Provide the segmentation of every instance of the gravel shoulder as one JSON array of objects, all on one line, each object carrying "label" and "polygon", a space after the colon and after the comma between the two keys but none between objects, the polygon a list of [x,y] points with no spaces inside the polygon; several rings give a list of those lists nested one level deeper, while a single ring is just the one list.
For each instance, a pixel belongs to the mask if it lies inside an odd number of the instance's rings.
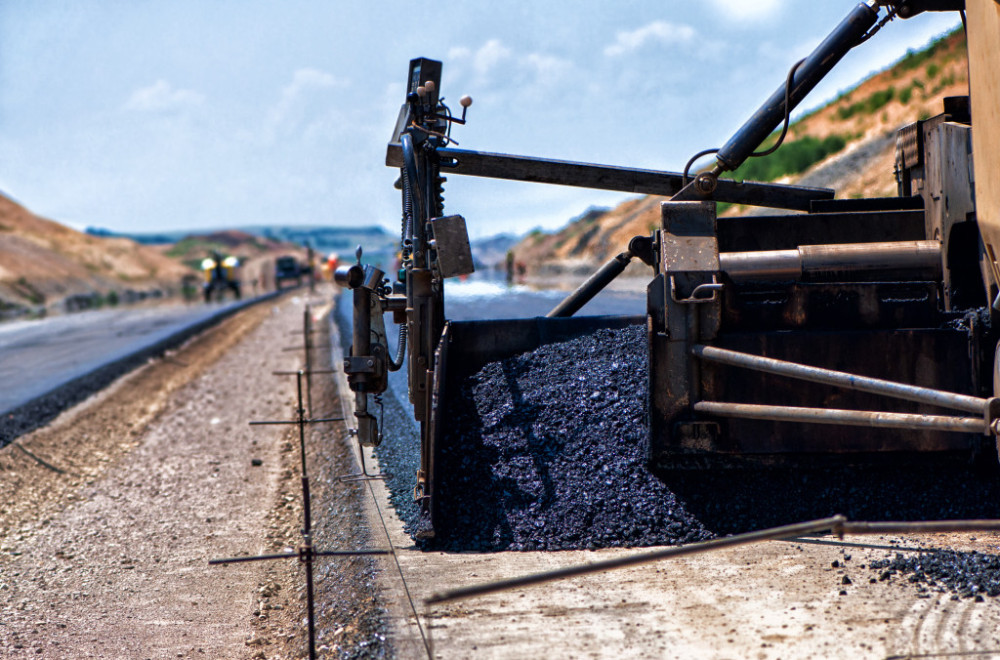
[{"label": "gravel shoulder", "polygon": [[273,370],[298,368],[299,353],[281,352],[301,325],[301,300],[287,296],[279,301],[246,310],[167,355],[118,380],[114,385],[0,451],[0,658],[176,658],[297,657],[301,632],[297,626],[300,604],[293,587],[297,566],[266,566],[259,563],[210,568],[207,559],[279,550],[297,545],[298,512],[291,468],[298,460],[288,427],[249,428],[250,419],[287,419],[293,410],[293,388],[269,374]]}]

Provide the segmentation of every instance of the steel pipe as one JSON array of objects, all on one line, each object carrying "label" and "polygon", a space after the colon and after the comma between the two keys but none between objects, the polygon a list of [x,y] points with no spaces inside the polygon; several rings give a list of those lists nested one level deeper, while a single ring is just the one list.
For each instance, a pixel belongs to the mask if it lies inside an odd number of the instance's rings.
[{"label": "steel pipe", "polygon": [[768,540],[787,538],[834,529],[846,522],[844,516],[834,516],[829,518],[778,527],[687,545],[662,549],[657,551],[586,564],[489,583],[435,593],[424,601],[428,605],[448,602],[584,575],[612,570],[725,548]]},{"label": "steel pipe", "polygon": [[724,548],[755,543],[768,540],[791,539],[808,534],[829,531],[838,536],[907,533],[967,532],[972,531],[1000,531],[1000,520],[968,520],[901,522],[850,522],[842,514],[822,519],[761,530],[708,541],[661,549],[650,552],[553,570],[489,583],[453,589],[435,593],[423,601],[428,605],[445,603],[565,579],[636,566],[663,560],[704,553]]},{"label": "steel pipe", "polygon": [[925,270],[930,278],[937,279],[942,275],[941,244],[937,241],[901,241],[893,242],[801,246],[793,250],[781,250],[723,253],[719,255],[720,269],[735,280],[754,280],[758,281],[800,279],[810,275],[888,270]]},{"label": "steel pipe", "polygon": [[693,408],[696,412],[718,416],[748,419],[872,427],[877,428],[948,431],[953,432],[991,434],[990,425],[985,419],[933,415],[796,407],[772,405],[701,401],[694,404]]},{"label": "steel pipe", "polygon": [[692,355],[705,360],[813,382],[832,385],[854,390],[883,395],[890,397],[978,414],[985,417],[989,400],[982,398],[905,384],[774,359],[711,346],[698,345],[691,348]]},{"label": "steel pipe", "polygon": [[628,250],[615,256],[607,262],[545,316],[550,318],[563,317],[570,317],[601,291],[626,269],[634,255]]}]

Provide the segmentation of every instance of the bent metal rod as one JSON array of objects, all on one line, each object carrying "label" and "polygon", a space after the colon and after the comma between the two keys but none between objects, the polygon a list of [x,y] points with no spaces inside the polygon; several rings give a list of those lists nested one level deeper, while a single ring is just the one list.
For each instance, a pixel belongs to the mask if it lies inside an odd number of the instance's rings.
[{"label": "bent metal rod", "polygon": [[786,539],[808,534],[829,531],[839,536],[911,533],[928,533],[990,531],[1000,531],[1000,520],[972,520],[905,522],[850,522],[842,514],[831,517],[761,530],[733,536],[581,565],[574,566],[483,584],[459,588],[433,594],[423,602],[428,605],[441,604],[544,583],[614,570],[670,559],[769,540]]}]

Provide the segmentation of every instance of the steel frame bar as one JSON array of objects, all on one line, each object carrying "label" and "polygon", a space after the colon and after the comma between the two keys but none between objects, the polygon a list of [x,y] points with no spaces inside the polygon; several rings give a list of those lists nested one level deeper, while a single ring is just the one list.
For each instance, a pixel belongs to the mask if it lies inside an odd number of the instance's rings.
[{"label": "steel frame bar", "polygon": [[[457,174],[490,178],[561,185],[672,197],[683,188],[683,177],[681,173],[630,168],[512,155],[444,148],[435,150],[441,160],[441,174]],[[811,201],[833,199],[834,190],[755,182],[740,182],[721,178],[711,199],[718,201],[803,211],[809,211]],[[403,167],[403,150],[399,144],[389,144],[385,164],[391,167]]]},{"label": "steel frame bar", "polygon": [[899,413],[816,408],[706,401],[701,401],[692,405],[695,412],[723,417],[777,421],[811,423],[898,429],[931,430],[990,435],[990,423],[985,418],[975,418]]},{"label": "steel frame bar", "polygon": [[[691,354],[701,359],[773,374],[860,391],[982,415],[986,415],[989,399],[953,393],[837,371],[769,358],[712,346],[698,345],[692,347]],[[984,421],[979,419],[980,429]]]}]

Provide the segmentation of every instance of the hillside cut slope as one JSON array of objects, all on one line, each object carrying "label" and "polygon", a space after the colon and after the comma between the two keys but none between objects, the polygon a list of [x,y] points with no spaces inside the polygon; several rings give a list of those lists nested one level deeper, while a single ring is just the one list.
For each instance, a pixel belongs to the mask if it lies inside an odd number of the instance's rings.
[{"label": "hillside cut slope", "polygon": [[116,299],[144,295],[163,295],[180,288],[182,278],[191,272],[187,267],[151,248],[123,238],[104,238],[91,236],[36,215],[7,197],[0,195],[0,318],[53,309],[78,296]]},{"label": "hillside cut slope", "polygon": [[[793,122],[785,142],[773,155],[749,160],[735,172],[723,175],[741,180],[772,181],[836,189],[838,198],[896,195],[896,187],[893,173],[895,132],[904,125],[943,112],[943,98],[969,94],[965,35],[960,29],[938,39],[921,51],[912,51],[890,67],[871,76],[826,105]],[[555,233],[532,232],[513,248],[516,259],[536,275],[587,273],[626,248],[632,236],[647,235],[659,225],[661,197],[643,196],[627,200],[613,209],[591,209]],[[738,215],[750,209],[720,205],[720,214]],[[634,263],[629,268],[646,274],[649,270]]]}]

